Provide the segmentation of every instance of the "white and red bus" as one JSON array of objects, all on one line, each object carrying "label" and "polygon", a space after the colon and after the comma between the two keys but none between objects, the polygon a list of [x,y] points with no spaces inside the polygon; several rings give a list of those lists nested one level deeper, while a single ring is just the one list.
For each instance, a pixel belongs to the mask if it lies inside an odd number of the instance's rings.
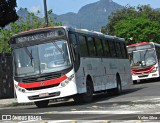
[{"label": "white and red bus", "polygon": [[131,65],[131,70],[133,83],[135,84],[141,80],[154,78],[158,78],[160,75],[159,67],[160,67],[159,63],[160,61],[160,44],[159,44],[152,42],[140,42],[142,43],[132,44],[128,46],[127,46],[129,57],[129,58]]},{"label": "white and red bus", "polygon": [[75,101],[91,102],[94,93],[107,90],[109,93],[113,93],[117,94],[121,93],[122,87],[126,85],[130,82],[132,82],[130,70],[130,65],[127,54],[127,50],[125,44],[124,39],[107,35],[101,33],[89,31],[81,29],[74,29],[62,26],[64,27],[49,27],[22,32],[12,37],[10,41],[10,45],[12,50],[14,71],[14,80],[15,90],[17,97],[17,101],[20,103],[34,102],[39,107],[44,107],[48,105],[50,99],[55,99],[69,97],[73,97]]}]

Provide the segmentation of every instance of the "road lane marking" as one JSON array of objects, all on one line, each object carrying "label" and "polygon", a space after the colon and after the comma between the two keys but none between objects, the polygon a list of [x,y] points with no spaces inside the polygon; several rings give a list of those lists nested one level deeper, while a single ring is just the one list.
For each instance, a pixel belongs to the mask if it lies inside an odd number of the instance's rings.
[{"label": "road lane marking", "polygon": [[72,111],[76,111],[78,109],[71,109]]},{"label": "road lane marking", "polygon": [[36,120],[28,120],[26,121],[18,121],[18,123],[29,123],[38,122],[36,121],[40,122],[42,121]]},{"label": "road lane marking", "polygon": [[[52,114],[134,114],[141,113],[141,111],[117,111],[113,110],[115,111],[53,111]],[[48,114],[48,112],[44,112],[42,113],[37,113],[40,114]]]},{"label": "road lane marking", "polygon": [[150,101],[158,101],[156,102],[160,101],[160,98],[153,98],[149,99],[146,99],[133,101],[131,102],[137,102]]},{"label": "road lane marking", "polygon": [[98,106],[92,106],[92,108],[98,108]]},{"label": "road lane marking", "polygon": [[54,121],[49,121],[46,123],[110,123],[110,121],[108,120],[75,120],[77,121],[69,120],[57,120],[59,121],[56,120]]}]

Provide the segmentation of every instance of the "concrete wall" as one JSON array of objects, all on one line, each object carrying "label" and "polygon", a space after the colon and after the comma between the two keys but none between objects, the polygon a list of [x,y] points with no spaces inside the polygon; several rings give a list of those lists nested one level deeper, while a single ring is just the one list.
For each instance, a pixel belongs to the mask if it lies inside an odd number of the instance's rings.
[{"label": "concrete wall", "polygon": [[3,58],[1,53],[0,55],[0,99],[5,98],[13,98],[14,96],[14,90],[13,77],[13,73],[12,62],[12,58],[10,54],[6,53],[4,58]]}]

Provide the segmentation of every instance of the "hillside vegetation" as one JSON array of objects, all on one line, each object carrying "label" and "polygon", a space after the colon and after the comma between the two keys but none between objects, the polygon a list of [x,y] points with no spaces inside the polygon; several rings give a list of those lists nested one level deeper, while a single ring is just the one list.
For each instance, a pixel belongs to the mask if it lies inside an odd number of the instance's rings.
[{"label": "hillside vegetation", "polygon": [[156,9],[156,10],[148,6],[139,6],[137,7],[130,7],[124,8],[113,13],[111,14],[113,15],[109,16],[109,23],[101,29],[103,33],[111,35],[113,35],[125,38],[127,44],[131,44],[144,41],[147,42],[155,42],[160,43],[160,10]]}]

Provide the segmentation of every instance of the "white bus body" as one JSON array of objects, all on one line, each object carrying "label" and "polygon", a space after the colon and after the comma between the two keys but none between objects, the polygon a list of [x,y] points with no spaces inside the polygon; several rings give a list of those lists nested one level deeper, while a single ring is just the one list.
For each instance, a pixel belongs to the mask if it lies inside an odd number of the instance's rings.
[{"label": "white bus body", "polygon": [[127,46],[128,50],[129,57],[131,65],[132,81],[133,79],[134,84],[135,84],[141,80],[156,78],[158,78],[160,76],[159,65],[160,45],[156,43],[152,42],[142,42],[140,43],[134,44]]},{"label": "white bus body", "polygon": [[15,89],[17,97],[17,101],[20,103],[34,102],[39,107],[44,107],[48,105],[48,100],[60,98],[64,98],[72,95],[75,101],[81,101],[88,102],[92,100],[93,93],[101,91],[106,91],[117,94],[121,92],[122,88],[123,87],[131,82],[130,64],[127,56],[127,52],[123,38],[114,37],[102,34],[89,31],[64,27],[51,27],[49,28],[39,29],[30,31],[18,34],[11,38],[10,43],[14,60],[13,64],[14,66],[14,81]]}]

